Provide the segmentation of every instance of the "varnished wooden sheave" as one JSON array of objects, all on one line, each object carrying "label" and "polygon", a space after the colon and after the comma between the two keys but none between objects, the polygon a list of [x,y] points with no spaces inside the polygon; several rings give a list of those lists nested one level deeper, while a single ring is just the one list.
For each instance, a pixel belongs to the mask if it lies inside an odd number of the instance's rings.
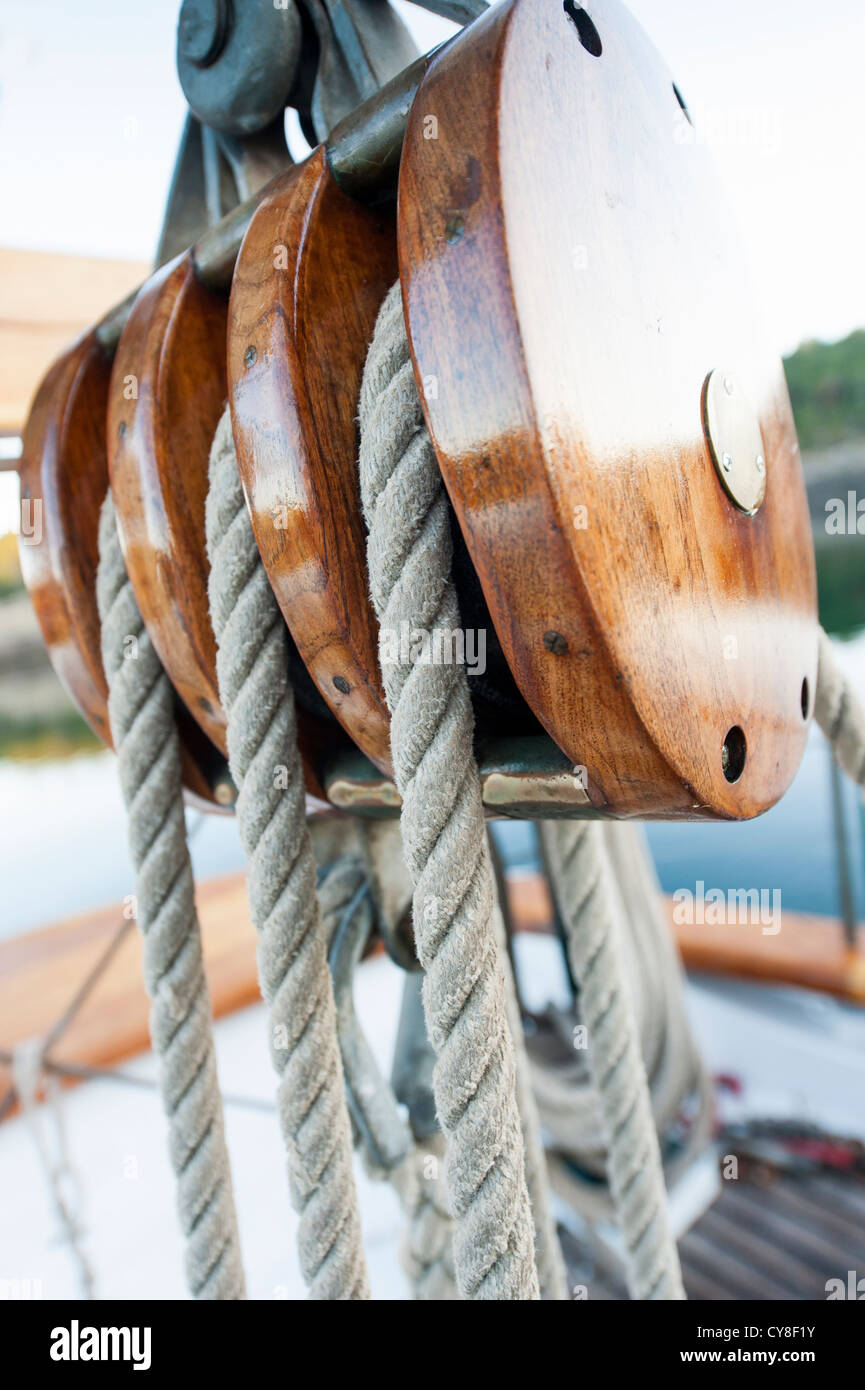
[{"label": "varnished wooden sheave", "polygon": [[111,363],[93,334],[87,334],[54,363],[39,386],[24,432],[20,477],[21,499],[24,507],[20,551],[22,573],[53,665],[92,729],[105,744],[112,744],[107,709],[107,687],[100,652],[100,625],[95,593],[99,511],[108,488],[105,442],[105,418]]},{"label": "varnished wooden sheave", "polygon": [[[105,424],[112,361],[93,334],[87,334],[75,344],[50,368],[37,393],[25,429],[20,471],[22,498],[34,519],[33,533],[23,535],[20,549],[22,572],[53,664],[81,712],[104,743],[112,744],[107,705],[108,689],[102,665],[96,587],[99,512],[108,488]],[[225,776],[220,757],[191,722],[180,718],[184,784],[191,799],[212,808],[216,803],[214,788]]]},{"label": "varnished wooden sheave", "polygon": [[[190,251],[157,272],[139,293],[117,348],[111,380],[108,411],[109,469],[126,565],[144,620],[165,668],[188,710],[214,745],[226,753],[226,725],[217,687],[216,646],[209,613],[205,516],[210,446],[227,398],[225,354],[228,300],[199,283]],[[298,712],[299,740],[309,794],[325,799],[315,768],[316,721]]]},{"label": "varnished wooden sheave", "polygon": [[[437,455],[506,656],[526,699],[574,764],[587,769],[589,798],[601,812],[648,817],[748,817],[768,808],[790,784],[804,747],[816,673],[815,570],[797,442],[780,360],[766,343],[723,197],[704,146],[697,142],[667,69],[619,0],[596,0],[584,10],[545,0],[505,0],[433,59],[412,110],[402,157],[398,217],[401,274],[416,376]],[[755,517],[735,509],[720,484],[703,433],[700,399],[708,372],[730,366],[756,409],[765,447],[767,495]],[[742,730],[744,769],[735,781],[737,732]]]},{"label": "varnished wooden sheave", "polygon": [[380,303],[396,275],[396,245],[392,216],[363,207],[338,190],[321,148],[271,192],[256,212],[238,258],[231,295],[228,358],[233,424],[239,466],[264,564],[301,656],[325,701],[358,746],[381,769],[389,771],[389,721],[377,662],[377,627],[368,595],[364,528],[359,498],[356,415],[362,369]]},{"label": "varnished wooden sheave", "polygon": [[109,469],[126,565],[148,631],[174,686],[203,730],[225,752],[225,720],[217,691],[215,642],[207,608],[207,567],[205,523],[209,449],[226,399],[225,356],[226,298],[206,289],[197,280],[189,253],[158,271],[139,293],[116,352],[108,408]]},{"label": "varnished wooden sheave", "polygon": [[[433,444],[502,648],[525,700],[586,782],[588,804],[568,798],[568,811],[649,818],[743,818],[766,810],[790,784],[805,744],[816,676],[816,586],[807,506],[784,373],[755,316],[755,300],[715,176],[670,74],[619,0],[565,7],[552,0],[504,0],[432,59],[410,115],[401,167],[398,214],[367,208],[338,189],[321,148],[272,186],[252,219],[236,267],[230,303],[198,281],[191,252],[159,271],[137,297],[112,370],[93,334],[74,347],[45,380],[28,426],[21,483],[45,505],[43,546],[24,547],[25,572],[55,662],[96,730],[108,737],[94,590],[97,516],[107,477],[103,417],[108,410],[108,456],[127,568],[155,646],[206,747],[226,748],[208,609],[204,514],[209,446],[228,391],[240,473],[266,571],[303,663],[335,719],[382,773],[390,773],[388,717],[380,679],[357,477],[357,406],[362,370],[377,311],[399,263],[415,374]],[[752,516],[741,509],[705,417],[707,377],[723,367],[756,413],[741,436],[765,466],[765,496]],[[306,713],[318,700],[308,687],[298,721],[308,789],[321,796],[319,774],[346,735]]]}]

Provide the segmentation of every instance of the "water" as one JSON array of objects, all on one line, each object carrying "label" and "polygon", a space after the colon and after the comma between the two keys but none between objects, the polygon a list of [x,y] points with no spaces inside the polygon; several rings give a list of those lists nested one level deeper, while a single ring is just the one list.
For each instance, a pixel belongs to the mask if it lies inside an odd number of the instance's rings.
[{"label": "water", "polygon": [[[831,806],[830,762],[828,746],[820,731],[813,725],[799,772],[786,796],[764,816],[742,823],[653,823],[647,826],[648,839],[664,891],[671,893],[678,888],[692,889],[700,878],[706,887],[779,890],[784,909],[833,916],[840,916],[837,857]],[[848,850],[857,916],[865,920],[865,849],[861,797],[848,778],[842,779]],[[534,829],[525,823],[497,827],[497,835],[508,863],[531,868],[535,862]],[[834,643],[836,654],[858,689],[865,696],[865,632],[850,641]]]},{"label": "water", "polygon": [[[773,809],[753,822],[721,824],[649,825],[649,841],[663,888],[670,893],[682,886],[693,890],[696,879],[702,879],[706,887],[780,889],[782,906],[791,910],[835,916],[841,915],[836,845],[832,818],[829,753],[824,738],[815,730],[808,742],[803,762],[791,790]],[[855,787],[845,778],[843,789],[848,848],[858,916],[865,917],[865,883],[862,866],[865,861],[859,803]]]},{"label": "water", "polygon": [[[653,824],[648,827],[649,841],[663,887],[669,893],[680,887],[692,888],[698,878],[708,887],[780,889],[782,905],[790,910],[840,916],[836,842],[831,809],[830,755],[827,742],[816,725],[812,725],[802,764],[788,794],[766,814],[750,822],[705,824]],[[865,844],[861,793],[847,777],[841,778],[851,876],[858,918],[865,918]],[[857,690],[865,694],[865,632],[847,642],[834,642],[836,656]]]},{"label": "water", "polygon": [[[134,878],[126,846],[126,826],[112,755],[106,752],[53,763],[31,764],[0,761],[0,805],[3,809],[3,832],[0,836],[0,937],[7,937],[121,898],[133,890]],[[837,917],[840,913],[827,746],[820,732],[813,728],[799,773],[785,799],[759,820],[737,824],[652,824],[647,829],[663,889],[692,888],[699,878],[709,887],[780,890],[785,908]],[[189,814],[195,875],[202,878],[239,869],[244,861],[233,818]],[[865,919],[865,844],[857,789],[844,779],[849,854],[858,916]],[[497,826],[496,832],[510,864],[535,864],[534,831],[530,825],[515,823]],[[865,691],[865,632],[850,642],[836,643],[837,654],[859,690]]]},{"label": "water", "polygon": [[[773,809],[754,821],[738,823],[653,823],[646,826],[649,843],[663,889],[670,894],[680,887],[693,890],[700,879],[706,887],[780,890],[782,906],[790,910],[833,916],[841,914],[832,812],[828,750],[824,738],[815,730],[808,742],[802,766],[787,795]],[[849,858],[858,917],[865,919],[865,848],[856,789],[846,779],[843,788]],[[496,835],[508,864],[527,869],[536,865],[535,836],[530,824],[497,825]]]}]

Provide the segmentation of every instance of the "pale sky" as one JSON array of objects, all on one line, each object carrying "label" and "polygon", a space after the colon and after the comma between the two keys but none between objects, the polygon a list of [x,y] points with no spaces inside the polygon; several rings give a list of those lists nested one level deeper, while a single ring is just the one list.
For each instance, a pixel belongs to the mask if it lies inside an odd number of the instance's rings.
[{"label": "pale sky", "polygon": [[[786,352],[808,337],[834,339],[865,323],[865,89],[861,69],[865,43],[865,0],[630,0],[630,7],[661,50],[696,120],[698,134],[713,150],[728,196],[718,216],[733,216],[741,227],[778,349]],[[184,108],[174,69],[174,36],[179,0],[0,0],[0,245],[144,259],[153,255]],[[396,0],[424,50],[452,31],[447,23]]]},{"label": "pale sky", "polygon": [[[663,53],[718,164],[763,290],[773,334],[784,352],[806,337],[836,338],[865,323],[865,279],[862,272],[865,189],[865,86],[860,68],[865,47],[865,0],[631,0],[631,8]],[[0,0],[0,244],[146,259],[154,247],[184,107],[174,71],[174,32],[180,0],[147,0],[146,4],[100,0]],[[397,0],[424,49],[451,30],[446,23]]]}]

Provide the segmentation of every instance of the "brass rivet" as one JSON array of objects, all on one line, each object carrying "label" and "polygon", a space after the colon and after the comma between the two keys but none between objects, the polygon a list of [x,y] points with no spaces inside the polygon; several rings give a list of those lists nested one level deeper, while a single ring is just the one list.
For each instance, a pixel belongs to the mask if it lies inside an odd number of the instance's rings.
[{"label": "brass rivet", "polygon": [[247,347],[247,348],[244,354],[244,365],[248,367],[252,366],[255,362],[257,358],[257,349],[251,345]]},{"label": "brass rivet", "polygon": [[460,239],[464,231],[464,220],[461,215],[456,214],[451,217],[446,226],[445,232],[447,243],[453,244]]},{"label": "brass rivet", "polygon": [[702,399],[702,418],[704,437],[719,480],[727,497],[741,511],[752,516],[760,507],[765,497],[767,464],[765,450],[758,417],[741,383],[732,372],[718,368],[709,373],[704,383]]},{"label": "brass rivet", "polygon": [[333,683],[336,689],[341,693],[347,695],[350,691],[350,686],[347,680],[342,675],[338,675],[333,678]]},{"label": "brass rivet", "polygon": [[213,791],[215,799],[219,805],[226,807],[233,805],[236,799],[236,791],[233,783],[227,779],[223,779],[214,784]]}]

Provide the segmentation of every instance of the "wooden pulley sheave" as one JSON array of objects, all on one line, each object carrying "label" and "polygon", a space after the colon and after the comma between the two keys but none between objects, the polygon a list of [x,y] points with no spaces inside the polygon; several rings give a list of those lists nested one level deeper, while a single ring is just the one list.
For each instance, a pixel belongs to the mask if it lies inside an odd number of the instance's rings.
[{"label": "wooden pulley sheave", "polygon": [[791,782],[804,748],[816,674],[816,588],[809,520],[795,430],[780,360],[766,343],[739,246],[706,149],[694,140],[687,108],[666,67],[619,0],[600,0],[586,7],[516,0],[491,11],[430,65],[409,119],[400,174],[399,239],[404,302],[419,392],[440,465],[506,656],[525,698],[561,749],[586,771],[587,796],[596,811],[637,817],[749,817],[772,805]]},{"label": "wooden pulley sheave", "polygon": [[[216,1075],[209,1017],[182,797],[236,812],[290,1174],[303,1277],[314,1298],[368,1297],[352,1162],[353,1132],[399,1192],[444,1297],[565,1297],[516,973],[510,971],[504,883],[496,886],[485,816],[540,819],[542,854],[574,988],[573,1011],[592,1039],[580,1080],[594,1132],[561,1140],[562,1154],[585,1155],[619,1225],[634,1297],[679,1299],[683,1288],[664,1186],[677,1152],[689,1161],[709,1133],[709,1090],[681,1003],[682,982],[646,850],[633,827],[553,824],[556,819],[748,819],[776,803],[796,773],[814,710],[851,765],[865,769],[865,715],[827,715],[850,701],[818,652],[815,567],[798,446],[781,363],[768,341],[724,197],[675,80],[620,0],[426,0],[429,9],[465,25],[444,45],[417,59],[399,18],[380,0],[183,0],[178,29],[178,71],[189,109],[153,275],[67,352],[41,385],[25,435],[22,488],[44,507],[42,543],[24,547],[24,570],[55,665],[100,737],[116,736],[159,1061],[194,1296],[241,1298],[244,1284]],[[409,973],[395,1084],[383,1082],[352,1016],[350,980],[373,933]],[[642,1037],[619,951],[636,967],[658,956]],[[219,1220],[201,1222],[188,1143],[201,1158],[200,1189],[221,1194]],[[441,1193],[418,1184],[428,1139],[446,1156]],[[294,163],[285,144],[285,108],[294,109],[311,151]],[[142,639],[144,680],[122,661],[128,624]],[[203,1125],[190,1141],[181,1072],[203,1092],[191,1107]],[[534,1059],[535,1088],[558,1068],[542,1047]]]},{"label": "wooden pulley sheave", "polygon": [[[179,69],[193,113],[186,140],[212,152],[199,212],[213,224],[71,352],[44,382],[28,431],[22,478],[50,509],[42,554],[32,546],[28,576],[58,668],[96,728],[106,734],[92,591],[97,509],[109,468],[126,564],[143,616],[190,727],[190,787],[225,803],[224,737],[208,608],[204,519],[208,449],[228,396],[238,464],[260,552],[290,633],[308,791],[338,808],[377,816],[397,813],[376,621],[370,601],[357,472],[359,382],[380,303],[399,274],[417,390],[453,510],[454,576],[464,625],[486,632],[488,665],[472,682],[484,800],[490,815],[740,819],[762,813],[783,794],[798,767],[812,713],[817,647],[815,572],[798,448],[780,360],[768,345],[728,210],[675,80],[619,0],[505,0],[488,11],[443,2],[429,7],[471,24],[430,57],[407,66],[406,35],[394,26],[373,62],[365,6],[324,2],[306,7],[319,37],[318,63],[269,12],[271,39],[225,6],[186,3],[180,20]],[[317,148],[292,166],[280,134],[287,101]],[[45,576],[50,573],[62,622],[47,615]],[[344,43],[345,14],[358,42]],[[163,249],[178,252],[176,227]]]},{"label": "wooden pulley sheave", "polygon": [[[117,347],[112,374],[107,417],[110,480],[127,570],[148,630],[180,700],[208,738],[223,754],[227,752],[224,717],[217,688],[216,649],[208,609],[205,522],[209,450],[226,397],[225,338],[228,298],[199,283],[189,253],[160,270],[138,294]],[[324,741],[314,714],[301,710],[299,735],[308,792],[323,801],[324,795],[315,770],[314,749]]]},{"label": "wooden pulley sheave", "polygon": [[[816,671],[815,573],[797,443],[780,360],[765,344],[744,262],[705,149],[694,141],[687,108],[666,68],[623,7],[612,2],[585,9],[522,0],[497,7],[433,59],[412,106],[401,161],[398,216],[400,269],[417,385],[443,474],[499,640],[526,704],[583,776],[583,807],[552,795],[546,809],[645,817],[748,817],[772,805],[792,781],[807,735]],[[372,297],[387,271],[380,247],[386,231],[361,209],[344,213],[345,246],[322,268],[328,210],[341,202],[321,153],[301,179],[288,176],[256,212],[235,269],[229,337],[229,372],[239,461],[265,562],[291,628],[325,697],[368,757],[384,767],[371,615],[355,576],[363,567],[362,527],[354,500],[352,406]],[[480,735],[511,734],[504,719]],[[356,222],[362,245],[347,249]],[[286,261],[273,256],[287,235]]]},{"label": "wooden pulley sheave", "polygon": [[397,273],[395,225],[390,211],[370,209],[340,191],[322,148],[280,180],[255,212],[239,256],[232,285],[228,361],[235,445],[258,543],[276,595],[300,653],[323,699],[359,748],[383,772],[390,772],[389,719],[378,670],[377,627],[368,595],[364,533],[357,478],[357,403],[364,358],[380,304]]},{"label": "wooden pulley sheave", "polygon": [[[112,745],[107,706],[108,688],[101,661],[96,591],[98,513],[109,484],[105,425],[112,360],[95,333],[87,334],[55,363],[38,389],[24,433],[20,471],[22,498],[41,509],[41,532],[38,542],[20,546],[22,572],[52,663],[82,713],[102,742]],[[223,756],[179,704],[178,717],[182,743],[184,782],[189,799],[203,808],[218,809],[231,793]]]}]

